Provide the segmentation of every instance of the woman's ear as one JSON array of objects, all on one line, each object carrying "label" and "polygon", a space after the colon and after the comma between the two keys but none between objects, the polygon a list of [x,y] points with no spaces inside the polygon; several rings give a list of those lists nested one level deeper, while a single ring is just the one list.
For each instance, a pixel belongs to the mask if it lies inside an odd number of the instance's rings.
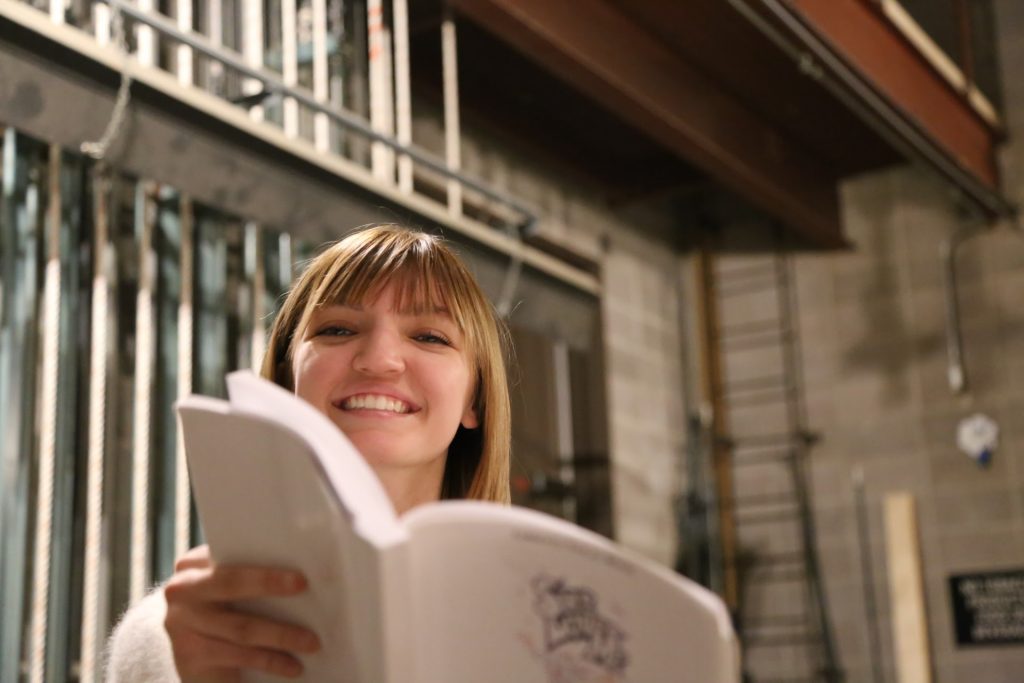
[{"label": "woman's ear", "polygon": [[479,421],[476,409],[473,403],[467,405],[460,423],[461,426],[467,429],[476,429],[479,425]]}]

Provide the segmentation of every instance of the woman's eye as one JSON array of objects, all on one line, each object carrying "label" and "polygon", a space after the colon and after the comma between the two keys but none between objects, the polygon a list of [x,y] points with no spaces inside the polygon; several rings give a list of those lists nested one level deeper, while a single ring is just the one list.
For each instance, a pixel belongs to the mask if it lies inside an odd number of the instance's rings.
[{"label": "woman's eye", "polygon": [[452,343],[450,339],[440,333],[434,332],[426,332],[415,335],[414,338],[418,341],[431,344],[438,344],[448,346]]},{"label": "woman's eye", "polygon": [[330,325],[318,329],[317,336],[338,337],[349,336],[355,333],[350,329],[342,326]]}]

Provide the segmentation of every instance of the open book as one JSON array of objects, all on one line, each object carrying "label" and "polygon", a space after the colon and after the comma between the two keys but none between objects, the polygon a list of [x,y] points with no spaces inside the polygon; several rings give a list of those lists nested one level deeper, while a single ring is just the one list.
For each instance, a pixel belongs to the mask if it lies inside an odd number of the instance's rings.
[{"label": "open book", "polygon": [[[534,511],[479,502],[455,501],[424,505],[398,518],[379,480],[352,445],[327,417],[286,391],[245,371],[228,376],[230,401],[192,395],[178,407],[201,524],[216,562],[291,567],[305,572],[311,587],[300,596],[255,601],[241,607],[312,628],[325,645],[318,654],[302,657],[305,681],[359,683],[729,683],[739,680],[737,646],[725,607],[711,592],[586,530]],[[248,681],[280,680],[251,672]]]}]

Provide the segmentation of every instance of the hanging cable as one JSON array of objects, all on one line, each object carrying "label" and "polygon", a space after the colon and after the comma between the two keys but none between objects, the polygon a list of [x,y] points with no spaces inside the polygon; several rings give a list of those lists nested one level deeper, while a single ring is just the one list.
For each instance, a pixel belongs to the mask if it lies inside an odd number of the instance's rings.
[{"label": "hanging cable", "polygon": [[[121,77],[120,83],[111,117],[99,141],[82,143],[80,149],[82,153],[97,160],[103,159],[121,132],[130,98],[131,78],[129,61],[130,57],[126,39],[123,16],[119,6],[112,3],[110,7],[113,31],[114,43],[117,49],[121,51],[122,62]],[[97,14],[98,22],[101,15]]]},{"label": "hanging cable", "polygon": [[34,552],[30,644],[29,683],[42,683],[44,678],[49,601],[49,578],[51,562],[57,419],[57,394],[59,374],[59,333],[61,268],[60,255],[61,204],[60,185],[60,171],[61,153],[59,146],[51,145],[49,156],[49,189],[47,225],[47,256],[43,300],[42,346],[43,350],[41,374],[42,385],[40,409],[40,437],[37,494],[37,513]]},{"label": "hanging cable", "polygon": [[83,603],[80,672],[81,683],[92,683],[98,679],[98,645],[102,638],[102,630],[99,621],[99,605],[101,589],[102,512],[106,439],[107,341],[107,315],[109,291],[107,270],[108,256],[108,198],[109,182],[105,171],[98,167],[94,169],[93,181],[95,202],[94,244],[94,266],[92,293],[89,388],[88,448],[87,459],[85,553],[83,583]]}]

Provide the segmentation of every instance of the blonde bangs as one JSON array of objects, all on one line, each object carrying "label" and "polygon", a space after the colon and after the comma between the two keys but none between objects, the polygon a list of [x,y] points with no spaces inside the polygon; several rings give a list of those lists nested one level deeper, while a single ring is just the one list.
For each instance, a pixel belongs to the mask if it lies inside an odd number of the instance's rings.
[{"label": "blonde bangs", "polygon": [[396,312],[420,316],[442,310],[449,315],[465,338],[466,346],[476,357],[481,333],[470,321],[476,319],[466,308],[466,302],[473,301],[468,284],[473,278],[466,268],[447,250],[439,249],[433,238],[412,232],[394,234],[370,244],[339,243],[329,250],[338,252],[325,259],[317,259],[324,265],[322,273],[311,273],[312,281],[320,282],[310,296],[299,327],[303,330],[314,310],[329,305],[358,306],[372,305],[387,286],[394,286]]}]

